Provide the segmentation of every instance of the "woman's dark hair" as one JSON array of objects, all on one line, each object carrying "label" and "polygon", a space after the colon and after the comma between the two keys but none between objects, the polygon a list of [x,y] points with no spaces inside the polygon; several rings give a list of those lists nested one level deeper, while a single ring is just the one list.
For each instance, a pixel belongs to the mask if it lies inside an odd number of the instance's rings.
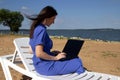
[{"label": "woman's dark hair", "polygon": [[34,29],[41,23],[43,22],[45,18],[50,18],[57,15],[57,11],[52,7],[51,6],[47,6],[45,7],[40,11],[39,15],[35,18],[28,18],[34,21],[33,22],[31,26],[30,33],[30,38],[33,38]]}]

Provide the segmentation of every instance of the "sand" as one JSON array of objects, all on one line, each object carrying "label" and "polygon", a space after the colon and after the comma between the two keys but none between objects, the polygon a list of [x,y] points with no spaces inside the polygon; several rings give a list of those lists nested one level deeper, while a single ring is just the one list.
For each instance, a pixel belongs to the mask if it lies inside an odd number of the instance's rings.
[{"label": "sand", "polygon": [[[82,60],[85,68],[86,66],[86,68],[91,71],[103,73],[115,75],[120,76],[120,42],[107,42],[103,41],[89,40],[85,39],[85,42],[79,54],[79,56]],[[25,36],[11,35],[3,35],[1,36],[0,34],[0,56],[7,55],[5,54],[10,54],[14,53],[15,48],[13,44],[13,40],[16,38],[20,37],[24,37]],[[62,39],[52,38],[53,42],[54,42],[54,46],[52,50],[56,50],[56,49],[61,51],[63,48],[67,40],[68,39]],[[21,74],[16,71],[12,69],[9,70],[13,73],[12,74],[13,80],[23,80],[22,78],[22,74]],[[4,74],[0,63],[0,80],[5,80]]]}]

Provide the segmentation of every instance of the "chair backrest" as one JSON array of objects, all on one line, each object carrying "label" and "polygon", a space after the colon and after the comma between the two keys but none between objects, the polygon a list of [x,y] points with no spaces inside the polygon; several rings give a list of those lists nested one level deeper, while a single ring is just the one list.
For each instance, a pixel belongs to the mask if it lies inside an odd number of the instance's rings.
[{"label": "chair backrest", "polygon": [[32,58],[33,54],[29,53],[29,38],[27,37],[23,37],[25,38],[17,38],[14,40],[14,44],[17,52],[17,55],[19,55],[21,60],[23,63],[25,67],[28,71],[33,71],[34,70],[34,66],[32,65],[33,63]]}]

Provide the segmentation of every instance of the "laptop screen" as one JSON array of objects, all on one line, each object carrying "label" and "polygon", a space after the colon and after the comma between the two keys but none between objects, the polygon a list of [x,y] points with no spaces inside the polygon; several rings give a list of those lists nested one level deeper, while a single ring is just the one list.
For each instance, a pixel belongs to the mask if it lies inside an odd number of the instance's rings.
[{"label": "laptop screen", "polygon": [[66,57],[66,58],[70,58],[68,59],[78,57],[78,55],[80,51],[80,49],[81,49],[84,42],[84,40],[79,40],[73,39],[69,39],[66,44],[62,52],[65,52],[67,54]]}]

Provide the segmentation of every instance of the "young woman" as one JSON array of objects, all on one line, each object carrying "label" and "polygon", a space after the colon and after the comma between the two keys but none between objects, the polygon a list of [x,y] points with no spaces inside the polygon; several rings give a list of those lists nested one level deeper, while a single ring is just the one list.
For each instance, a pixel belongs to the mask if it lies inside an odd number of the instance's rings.
[{"label": "young woman", "polygon": [[[83,67],[82,62],[80,59],[81,58],[76,58],[69,60],[65,61],[61,61],[59,60],[66,57],[66,56],[64,52],[57,51],[51,52],[50,51],[53,45],[53,43],[48,34],[46,30],[48,26],[49,28],[51,24],[54,23],[55,17],[56,19],[57,14],[56,10],[52,7],[51,6],[47,6],[45,7],[41,10],[39,14],[36,18],[32,19],[33,21],[32,26],[31,24],[30,35],[30,42],[29,42],[33,53],[34,55],[32,59],[33,59],[33,62],[36,70],[39,74],[51,76],[52,75],[58,75],[71,73],[75,72],[79,74],[84,72],[85,71]],[[54,53],[58,53],[55,57]]]}]

